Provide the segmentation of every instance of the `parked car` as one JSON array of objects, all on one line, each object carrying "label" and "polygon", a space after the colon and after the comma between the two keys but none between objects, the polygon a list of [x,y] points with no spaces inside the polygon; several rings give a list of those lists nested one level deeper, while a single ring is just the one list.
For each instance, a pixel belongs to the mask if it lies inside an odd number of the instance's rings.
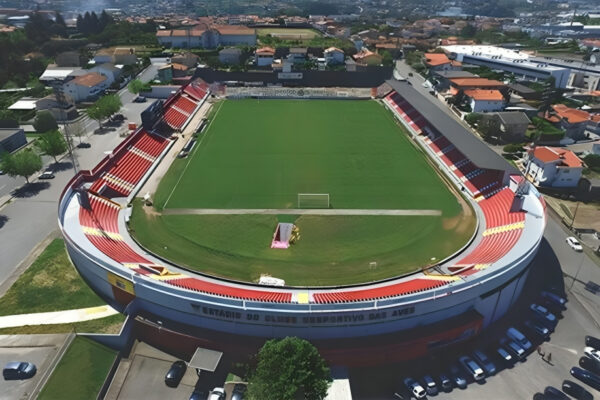
[{"label": "parked car", "polygon": [[524,323],[525,327],[533,333],[543,338],[543,339],[547,339],[549,337],[550,333],[549,329],[546,327],[536,322],[530,320],[526,320]]},{"label": "parked car", "polygon": [[19,380],[28,379],[32,377],[36,374],[37,370],[36,366],[32,363],[23,361],[19,362],[17,361],[15,362],[10,362],[6,364],[3,370],[3,374],[4,380]]},{"label": "parked car", "polygon": [[544,307],[533,302],[530,306],[531,311],[543,321],[548,324],[552,326],[554,326],[557,322],[556,316],[550,312]]},{"label": "parked car", "polygon": [[510,353],[502,347],[498,347],[496,350],[496,351],[499,356],[504,362],[509,363],[513,362],[513,359]]},{"label": "parked car", "polygon": [[488,358],[486,354],[479,350],[477,350],[473,352],[473,358],[477,361],[479,365],[481,365],[485,372],[488,376],[494,375],[496,372],[496,368],[493,362]]},{"label": "parked car", "polygon": [[544,396],[549,399],[556,400],[570,400],[568,396],[566,395],[560,390],[552,386],[547,386],[544,391]]},{"label": "parked car", "polygon": [[463,356],[459,358],[459,361],[465,370],[475,381],[479,381],[485,379],[485,374],[483,370],[474,360],[467,356]]},{"label": "parked car", "polygon": [[593,400],[593,395],[588,391],[580,385],[576,383],[569,380],[564,380],[562,384],[562,391],[568,395],[573,397],[579,400]]},{"label": "parked car", "polygon": [[170,387],[174,388],[178,386],[186,371],[187,367],[184,361],[179,360],[173,363],[170,368],[165,377],[165,384]]},{"label": "parked car", "polygon": [[581,356],[579,360],[579,366],[582,368],[594,373],[599,374],[600,374],[600,363],[599,363],[592,359],[587,356]]},{"label": "parked car", "polygon": [[234,388],[232,392],[231,400],[243,400],[247,387],[245,384],[235,384]]},{"label": "parked car", "polygon": [[192,393],[189,398],[189,400],[206,400],[208,395],[207,394],[206,392],[196,389],[192,392]]},{"label": "parked car", "polygon": [[452,378],[454,383],[458,388],[465,389],[467,386],[467,382],[463,375],[460,371],[457,365],[451,365],[450,368],[450,374]]},{"label": "parked car", "polygon": [[133,101],[136,103],[143,103],[147,101],[146,97],[142,96],[137,96]]},{"label": "parked car", "polygon": [[516,360],[520,360],[524,358],[525,357],[525,353],[524,349],[512,340],[506,340],[503,344],[504,349],[508,351]]},{"label": "parked car", "polygon": [[125,120],[125,116],[123,114],[117,113],[119,114],[115,114],[110,117],[111,121],[115,121],[115,122],[119,121],[123,121]]},{"label": "parked car", "polygon": [[589,371],[582,369],[578,367],[572,367],[570,371],[571,375],[576,378],[585,383],[596,390],[600,390],[600,376]]},{"label": "parked car", "polygon": [[6,173],[4,171],[0,169],[0,175],[4,175]]},{"label": "parked car", "polygon": [[425,389],[428,395],[434,396],[438,393],[438,389],[436,383],[433,378],[429,375],[426,375],[423,377],[423,381]]},{"label": "parked car", "polygon": [[453,385],[451,380],[446,374],[442,373],[439,377],[440,385],[443,391],[448,391],[452,390]]},{"label": "parked car", "polygon": [[589,335],[585,337],[585,345],[593,348],[597,350],[600,350],[600,339],[599,339]]},{"label": "parked car", "polygon": [[533,400],[547,400],[545,395],[543,394],[538,392],[533,395]]},{"label": "parked car", "polygon": [[551,301],[562,308],[566,308],[567,299],[556,294],[552,292],[546,291],[542,291],[541,294],[542,297],[547,299]]},{"label": "parked car", "polygon": [[211,391],[207,400],[224,400],[226,396],[224,388],[218,387],[216,387]]},{"label": "parked car", "polygon": [[571,236],[566,238],[566,243],[574,250],[579,252],[583,251],[583,249],[580,243],[576,238]]},{"label": "parked car", "polygon": [[596,350],[594,347],[588,346],[584,348],[584,354],[586,355],[597,362],[600,363],[600,350]]},{"label": "parked car", "polygon": [[532,345],[530,341],[519,331],[515,328],[514,327],[510,327],[507,331],[506,335],[517,343],[526,351],[530,349],[531,349]]},{"label": "parked car", "polygon": [[403,382],[406,387],[415,398],[420,399],[425,397],[426,396],[426,392],[424,388],[415,380],[411,378],[405,378]]},{"label": "parked car", "polygon": [[45,170],[43,173],[38,176],[38,179],[43,180],[47,180],[56,178],[52,170]]}]

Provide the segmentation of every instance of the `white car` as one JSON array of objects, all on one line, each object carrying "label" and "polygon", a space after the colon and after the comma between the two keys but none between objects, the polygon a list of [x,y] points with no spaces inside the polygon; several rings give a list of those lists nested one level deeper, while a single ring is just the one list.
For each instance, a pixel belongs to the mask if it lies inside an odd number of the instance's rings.
[{"label": "white car", "polygon": [[226,396],[224,388],[218,387],[216,387],[211,391],[209,395],[208,400],[224,400]]},{"label": "white car", "polygon": [[476,382],[485,378],[485,374],[482,368],[473,360],[469,356],[464,356],[459,358],[459,362],[461,363],[463,367]]},{"label": "white car", "polygon": [[566,242],[573,250],[578,251],[582,251],[583,249],[579,241],[574,237],[567,237],[566,240]]},{"label": "white car", "polygon": [[411,378],[407,378],[403,381],[405,385],[413,396],[418,399],[424,398],[426,396],[426,392],[424,388],[415,380]]},{"label": "white car", "polygon": [[585,347],[584,349],[584,353],[589,357],[593,359],[597,362],[600,363],[600,350],[597,350],[592,347]]}]

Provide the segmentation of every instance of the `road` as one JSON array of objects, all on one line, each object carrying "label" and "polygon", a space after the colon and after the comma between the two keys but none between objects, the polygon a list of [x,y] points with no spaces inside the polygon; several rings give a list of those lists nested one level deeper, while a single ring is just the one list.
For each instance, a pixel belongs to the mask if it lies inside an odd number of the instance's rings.
[{"label": "road", "polygon": [[[14,199],[0,210],[0,285],[9,278],[19,265],[36,247],[41,241],[58,228],[57,221],[58,198],[64,187],[74,173],[72,164],[67,157],[57,164],[52,166],[55,172],[55,179],[35,182],[23,188],[14,190]],[[90,133],[84,141],[90,144],[90,148],[75,148],[74,155],[79,169],[91,169],[105,156],[105,152],[112,150],[123,138],[119,136],[119,132],[128,129],[123,124],[118,129],[97,134]],[[125,89],[119,92],[124,105],[121,111],[130,121],[139,124],[141,120],[140,113],[151,103],[132,103],[134,96]],[[9,182],[13,179],[2,175],[0,182],[0,187],[7,188],[9,184],[19,188],[22,181]],[[151,80],[155,66],[139,75],[146,81]],[[49,159],[45,159],[49,165]]]},{"label": "road", "polygon": [[[127,86],[118,92],[120,98],[122,103],[128,106],[123,108],[123,114],[132,122],[140,123],[140,114],[138,110],[142,110],[147,107],[149,103],[136,104],[131,102],[136,96],[128,91]],[[17,177],[13,178],[6,175],[0,175],[0,198],[9,194],[14,190],[22,186],[27,182],[23,177]],[[81,124],[83,130],[87,132],[87,136],[91,135],[98,127],[98,122],[91,119],[86,115],[83,115],[74,123]],[[138,79],[147,82],[153,79],[157,71],[156,66],[151,65],[139,74]],[[54,161],[52,157],[43,156],[42,158],[44,167],[50,166]],[[74,138],[74,142],[78,144],[78,139]]]}]

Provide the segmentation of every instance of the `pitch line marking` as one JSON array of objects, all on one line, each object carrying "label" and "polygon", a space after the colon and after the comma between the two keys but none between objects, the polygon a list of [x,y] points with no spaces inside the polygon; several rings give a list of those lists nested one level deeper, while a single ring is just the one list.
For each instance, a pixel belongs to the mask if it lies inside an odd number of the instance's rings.
[{"label": "pitch line marking", "polygon": [[167,209],[162,212],[163,215],[255,215],[259,214],[266,215],[307,215],[330,216],[442,216],[441,210],[413,209],[212,209],[184,208],[182,209]]},{"label": "pitch line marking", "polygon": [[187,163],[184,169],[168,197],[163,206],[163,208],[166,208],[169,201],[178,186],[188,167],[194,155],[197,151],[204,139],[207,135],[210,127],[212,123],[218,114],[221,108],[223,103],[221,102],[219,107],[212,119],[210,120],[208,125],[205,129],[205,133],[202,136],[200,140],[195,147],[193,154],[189,154]]}]

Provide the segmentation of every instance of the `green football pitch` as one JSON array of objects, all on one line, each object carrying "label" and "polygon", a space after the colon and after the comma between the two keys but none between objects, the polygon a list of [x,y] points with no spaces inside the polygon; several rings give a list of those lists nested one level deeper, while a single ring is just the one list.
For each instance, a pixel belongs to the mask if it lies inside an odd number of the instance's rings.
[{"label": "green football pitch", "polygon": [[[176,159],[162,179],[154,196],[155,211],[136,201],[130,223],[133,234],[139,242],[151,251],[180,265],[209,274],[245,281],[256,281],[263,273],[283,279],[290,285],[326,285],[349,284],[378,280],[411,272],[448,256],[463,246],[471,236],[475,227],[475,219],[469,206],[448,188],[420,150],[413,145],[402,127],[397,124],[389,112],[375,101],[309,100],[228,100],[216,105],[208,127],[187,159]],[[297,193],[329,193],[331,209],[439,210],[441,215],[390,216],[238,215],[196,215],[186,209],[297,209]],[[277,222],[293,222],[300,228],[300,240],[286,250],[269,248]],[[177,210],[185,215],[172,215]]]},{"label": "green football pitch", "polygon": [[297,208],[297,193],[328,193],[332,209],[426,209],[441,210],[446,217],[456,215],[460,210],[458,202],[427,162],[424,155],[418,151],[384,108],[374,101],[292,100],[239,100],[224,102],[191,156],[190,160],[177,160],[163,179],[154,198],[158,208]]}]

